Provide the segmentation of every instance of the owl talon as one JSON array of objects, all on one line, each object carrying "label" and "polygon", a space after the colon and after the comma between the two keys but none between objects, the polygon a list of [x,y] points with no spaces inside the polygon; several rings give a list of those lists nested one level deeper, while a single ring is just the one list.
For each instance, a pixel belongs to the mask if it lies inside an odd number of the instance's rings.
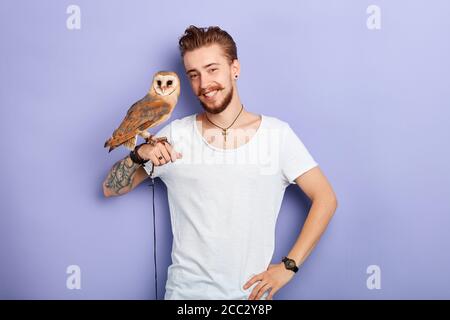
[{"label": "owl talon", "polygon": [[159,137],[155,139],[156,143],[159,142],[165,142],[170,145],[169,141],[168,141],[167,137]]},{"label": "owl talon", "polygon": [[148,143],[153,146],[157,144],[159,142],[165,142],[169,144],[170,145],[170,143],[168,141],[167,137],[162,137],[154,138],[153,139],[154,135],[150,135],[149,137],[145,139],[146,141],[146,143]]},{"label": "owl talon", "polygon": [[155,135],[150,135],[149,137],[145,138],[146,143],[148,143],[152,145],[153,145],[154,139],[152,137]]}]

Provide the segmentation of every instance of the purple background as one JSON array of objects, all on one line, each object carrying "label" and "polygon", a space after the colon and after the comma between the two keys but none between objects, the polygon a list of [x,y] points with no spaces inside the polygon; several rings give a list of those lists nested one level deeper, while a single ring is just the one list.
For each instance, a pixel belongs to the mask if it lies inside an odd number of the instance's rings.
[{"label": "purple background", "polygon": [[[0,299],[154,299],[151,189],[148,180],[126,196],[108,199],[103,197],[101,185],[112,165],[127,154],[123,147],[108,154],[102,145],[122,119],[130,104],[145,95],[154,72],[161,69],[174,70],[182,76],[181,98],[171,120],[202,111],[188,84],[177,47],[179,37],[190,23],[199,26],[220,25],[236,39],[242,70],[238,84],[241,99],[248,110],[276,117],[289,122],[308,148],[332,184],[338,197],[339,207],[328,229],[298,275],[276,295],[275,299],[338,299],[450,298],[450,206],[449,133],[450,5],[448,1],[227,1],[127,1],[102,1],[0,1],[0,31],[1,35],[0,76],[1,134]],[[309,207],[308,198],[294,185],[287,189],[277,225],[275,263],[288,252],[297,237]],[[163,294],[172,241],[165,185],[157,178],[156,191],[159,297]],[[73,264],[81,267],[81,290],[66,289],[66,268]],[[68,30],[66,9],[71,3],[81,7],[81,30]],[[368,30],[366,9],[371,3],[381,7],[381,30]],[[373,264],[381,267],[381,290],[368,290],[366,268]]]}]

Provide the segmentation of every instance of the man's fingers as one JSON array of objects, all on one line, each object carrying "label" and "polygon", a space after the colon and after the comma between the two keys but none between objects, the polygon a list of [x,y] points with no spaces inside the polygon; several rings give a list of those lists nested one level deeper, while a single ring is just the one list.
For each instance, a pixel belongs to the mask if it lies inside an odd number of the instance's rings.
[{"label": "man's fingers", "polygon": [[270,287],[269,283],[266,283],[265,285],[260,288],[256,295],[255,301],[256,300],[260,300],[261,296],[268,290],[270,290],[271,286]]},{"label": "man's fingers", "polygon": [[259,280],[262,280],[262,274],[256,274],[258,275],[254,275],[243,287],[243,289],[246,289],[252,286],[253,284],[254,283]]},{"label": "man's fingers", "polygon": [[181,153],[177,152],[171,145],[164,142],[164,146],[167,151],[169,154],[172,161],[173,162],[182,157]]},{"label": "man's fingers", "polygon": [[266,299],[269,300],[273,300],[274,293],[275,294],[278,290],[279,289],[271,288],[270,292],[269,293],[269,294]]},{"label": "man's fingers", "polygon": [[160,164],[159,160],[158,160],[157,156],[155,156],[152,152],[149,157],[151,161],[155,166],[159,166]]},{"label": "man's fingers", "polygon": [[253,289],[249,297],[249,300],[252,300],[259,299],[260,293],[262,294],[261,290],[268,285],[268,283],[264,281],[261,280]]},{"label": "man's fingers", "polygon": [[168,151],[165,147],[166,146],[158,144],[158,148],[166,163],[170,161],[171,161],[171,156]]},{"label": "man's fingers", "polygon": [[176,159],[176,154],[175,154],[173,149],[171,145],[166,143],[165,141],[163,144],[163,149],[164,147],[170,156],[172,162],[174,162]]}]

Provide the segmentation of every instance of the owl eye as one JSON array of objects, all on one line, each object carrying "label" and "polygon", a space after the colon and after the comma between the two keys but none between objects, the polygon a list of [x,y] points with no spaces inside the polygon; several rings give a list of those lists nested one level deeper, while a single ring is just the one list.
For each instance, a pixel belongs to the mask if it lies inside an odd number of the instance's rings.
[{"label": "owl eye", "polygon": [[172,85],[172,80],[168,80],[170,81],[167,81],[167,83],[169,86]]},{"label": "owl eye", "polygon": [[161,82],[162,81],[158,80],[157,81],[158,86],[161,86]]}]

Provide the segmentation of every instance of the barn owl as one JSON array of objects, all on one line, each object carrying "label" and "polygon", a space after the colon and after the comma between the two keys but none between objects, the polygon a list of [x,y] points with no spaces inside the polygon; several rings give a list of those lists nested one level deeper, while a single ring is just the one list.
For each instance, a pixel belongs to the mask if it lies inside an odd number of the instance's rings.
[{"label": "barn owl", "polygon": [[159,71],[154,75],[151,87],[147,94],[140,100],[136,102],[129,108],[125,117],[119,127],[113,132],[112,136],[105,142],[104,147],[110,147],[108,153],[122,144],[129,150],[133,150],[136,145],[138,135],[142,136],[147,142],[153,145],[161,141],[167,141],[167,137],[161,137],[155,138],[146,130],[157,125],[170,118],[171,114],[175,107],[180,93],[180,83],[179,78],[175,72],[165,71]]}]

